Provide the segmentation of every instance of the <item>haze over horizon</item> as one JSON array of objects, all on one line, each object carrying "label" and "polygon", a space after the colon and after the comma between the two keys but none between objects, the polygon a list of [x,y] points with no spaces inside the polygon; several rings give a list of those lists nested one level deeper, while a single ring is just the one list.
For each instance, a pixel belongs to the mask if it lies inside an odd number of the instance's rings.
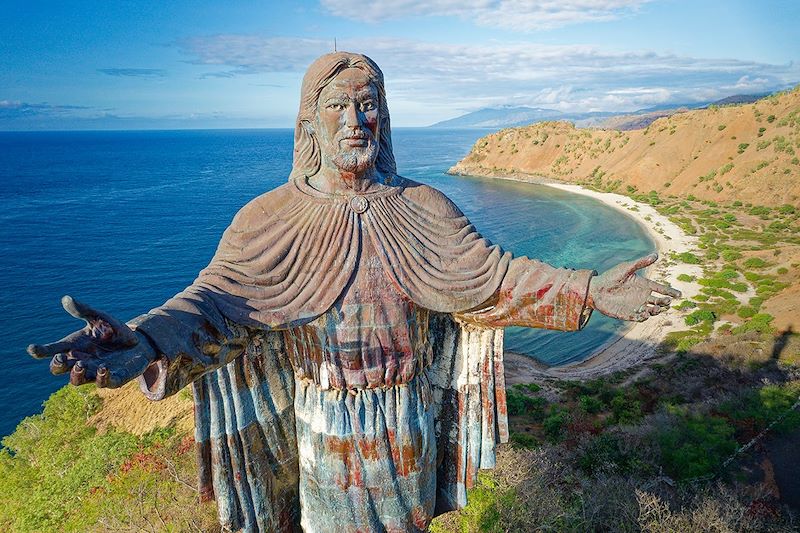
[{"label": "haze over horizon", "polygon": [[364,53],[375,59],[384,71],[393,126],[425,126],[483,108],[501,105],[529,106],[569,112],[622,112],[671,103],[711,101],[735,94],[761,93],[785,89],[800,82],[800,41],[796,36],[800,2],[772,0],[755,5],[745,1],[695,3],[675,0],[583,0],[551,1],[480,0],[380,1],[330,0],[270,3],[235,0],[224,2],[178,0],[167,4],[150,0],[95,3],[24,2],[12,0],[4,5],[0,34],[0,130],[293,127],[303,72],[314,58],[332,50],[335,38],[338,49]]}]

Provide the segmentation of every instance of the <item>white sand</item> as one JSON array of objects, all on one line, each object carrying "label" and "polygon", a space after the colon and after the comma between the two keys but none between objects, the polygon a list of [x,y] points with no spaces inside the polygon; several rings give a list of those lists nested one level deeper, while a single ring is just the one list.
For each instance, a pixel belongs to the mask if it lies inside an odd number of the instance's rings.
[{"label": "white sand", "polygon": [[[555,367],[546,367],[527,356],[505,352],[507,384],[522,383],[544,378],[561,379],[590,379],[631,367],[656,356],[658,346],[668,332],[686,329],[682,318],[684,313],[671,309],[642,323],[632,323],[622,334],[603,345],[582,362]],[[697,252],[697,238],[688,235],[649,205],[636,202],[628,197],[618,194],[593,191],[576,185],[536,180],[541,184],[578,194],[589,196],[617,209],[634,219],[643,226],[656,244],[660,259],[646,271],[647,277],[672,286],[682,291],[684,298],[696,294],[700,287],[696,282],[689,283],[677,280],[679,274],[687,274],[698,278],[702,276],[701,265],[676,264],[669,260],[669,253]],[[508,177],[516,181],[532,181]]]}]

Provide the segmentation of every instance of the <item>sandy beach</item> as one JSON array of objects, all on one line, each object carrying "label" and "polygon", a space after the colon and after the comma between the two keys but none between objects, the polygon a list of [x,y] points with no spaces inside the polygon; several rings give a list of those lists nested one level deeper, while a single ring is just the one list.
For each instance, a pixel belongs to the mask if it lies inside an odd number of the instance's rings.
[{"label": "sandy beach", "polygon": [[[658,346],[668,332],[685,329],[681,312],[672,309],[641,323],[631,323],[623,333],[600,347],[586,359],[580,362],[556,367],[549,367],[526,356],[509,352],[505,352],[506,380],[507,384],[522,383],[545,379],[591,379],[631,367],[656,356]],[[645,274],[652,279],[668,284],[682,291],[684,297],[696,294],[700,287],[697,283],[680,281],[676,278],[681,274],[686,274],[699,278],[702,274],[701,266],[674,262],[669,259],[670,252],[679,253],[697,250],[697,238],[684,233],[678,226],[659,213],[652,206],[634,201],[630,198],[619,194],[593,191],[577,185],[553,182],[546,180],[521,179],[516,177],[501,177],[516,181],[534,182],[573,193],[592,197],[622,212],[636,220],[648,233],[656,245],[660,258]]]}]

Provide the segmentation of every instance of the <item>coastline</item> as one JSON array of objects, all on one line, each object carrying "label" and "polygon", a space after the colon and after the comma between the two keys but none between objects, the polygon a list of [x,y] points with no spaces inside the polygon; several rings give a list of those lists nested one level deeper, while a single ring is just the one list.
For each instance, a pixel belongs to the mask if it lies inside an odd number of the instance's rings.
[{"label": "coastline", "polygon": [[[591,379],[630,368],[659,355],[657,348],[668,333],[684,329],[681,313],[673,308],[642,323],[630,323],[621,333],[599,347],[583,361],[556,367],[550,367],[530,357],[512,352],[505,352],[506,383],[510,385],[548,379],[580,380]],[[635,201],[621,194],[594,191],[578,185],[559,182],[539,177],[489,176],[482,176],[529,183],[535,183],[594,198],[634,219],[646,232],[654,242],[660,259],[645,272],[647,276],[659,282],[664,282],[680,290],[684,298],[697,293],[700,287],[697,283],[677,280],[679,274],[686,274],[697,278],[702,277],[702,266],[672,262],[669,257],[669,253],[697,252],[697,238],[684,233],[678,226],[656,211],[653,206]]]}]

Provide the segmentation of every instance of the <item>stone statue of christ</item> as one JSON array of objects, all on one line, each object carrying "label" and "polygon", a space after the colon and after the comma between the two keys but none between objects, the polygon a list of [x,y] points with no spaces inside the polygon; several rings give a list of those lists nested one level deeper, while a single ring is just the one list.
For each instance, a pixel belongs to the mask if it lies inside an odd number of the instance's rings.
[{"label": "stone statue of christ", "polygon": [[338,51],[315,60],[304,77],[295,134],[294,160],[289,182],[251,201],[234,217],[210,263],[190,286],[162,305],[125,323],[66,296],[64,309],[87,322],[86,327],[54,343],[28,347],[34,357],[49,357],[53,374],[69,372],[72,385],[94,382],[101,387],[118,387],[136,377],[145,396],[157,401],[191,384],[194,394],[201,497],[216,499],[222,526],[249,531],[364,532],[425,531],[434,515],[464,506],[478,469],[494,467],[496,446],[508,438],[502,353],[502,328],[513,325],[569,331],[584,327],[593,310],[624,320],[642,321],[666,309],[679,291],[637,275],[638,270],[655,262],[655,255],[617,266],[599,276],[593,271],[556,268],[525,257],[515,257],[483,238],[455,205],[438,190],[396,174],[382,71],[369,57]]}]

